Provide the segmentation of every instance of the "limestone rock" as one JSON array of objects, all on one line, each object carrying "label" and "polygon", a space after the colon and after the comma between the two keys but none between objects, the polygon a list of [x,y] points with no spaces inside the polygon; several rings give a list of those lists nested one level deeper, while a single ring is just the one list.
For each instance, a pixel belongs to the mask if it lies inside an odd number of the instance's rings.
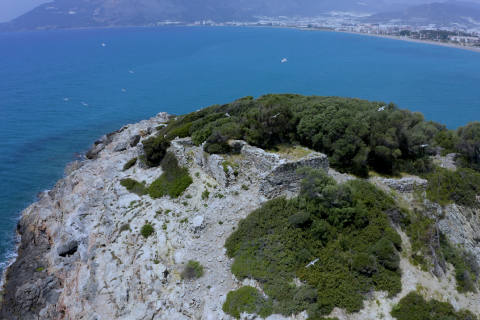
[{"label": "limestone rock", "polygon": [[77,240],[71,240],[67,242],[58,247],[57,250],[58,255],[64,257],[68,255],[72,255],[73,254],[77,251],[78,247],[79,244]]},{"label": "limestone rock", "polygon": [[141,136],[137,134],[132,136],[129,139],[129,145],[132,147],[138,146],[137,145],[140,141]]},{"label": "limestone rock", "polygon": [[126,141],[122,141],[120,142],[115,146],[114,151],[114,152],[118,152],[126,150],[129,143]]}]

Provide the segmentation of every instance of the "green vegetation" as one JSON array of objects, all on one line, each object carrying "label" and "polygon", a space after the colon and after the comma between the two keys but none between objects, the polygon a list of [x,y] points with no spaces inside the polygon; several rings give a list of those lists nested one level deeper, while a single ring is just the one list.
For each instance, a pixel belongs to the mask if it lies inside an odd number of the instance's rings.
[{"label": "green vegetation", "polygon": [[205,188],[204,192],[202,192],[201,196],[202,200],[208,199],[210,194],[210,192],[206,189]]},{"label": "green vegetation", "polygon": [[44,267],[39,267],[39,268],[34,271],[36,272],[41,272],[46,268]]},{"label": "green vegetation", "polygon": [[454,171],[438,167],[436,167],[434,171],[426,176],[429,182],[427,190],[427,197],[432,201],[443,205],[448,204],[453,202],[460,205],[471,206],[477,206],[478,204],[476,197],[480,192],[480,173],[468,168],[460,168]]},{"label": "green vegetation", "polygon": [[153,226],[150,224],[146,224],[141,228],[140,233],[146,238],[153,234],[154,230]]},{"label": "green vegetation", "polygon": [[141,159],[150,167],[155,167],[159,165],[165,156],[167,151],[165,150],[170,146],[170,142],[162,136],[155,137],[151,137],[143,141],[142,140],[143,148],[145,153]]},{"label": "green vegetation", "polygon": [[120,233],[124,231],[130,231],[131,229],[130,230],[130,226],[127,222],[127,224],[123,224],[120,228]]},{"label": "green vegetation", "polygon": [[446,261],[452,264],[455,268],[455,276],[457,284],[457,290],[462,293],[467,292],[476,292],[477,290],[478,280],[480,276],[480,267],[477,262],[476,258],[474,254],[462,248],[452,246],[443,235],[441,241],[441,251]]},{"label": "green vegetation", "polygon": [[[397,209],[393,199],[366,181],[360,180],[352,180],[344,184],[338,184],[322,170],[304,168],[298,172],[303,176],[300,196],[289,200],[282,197],[270,200],[239,223],[238,229],[226,240],[227,255],[236,258],[231,269],[238,279],[250,278],[258,280],[271,300],[272,312],[287,315],[307,310],[310,319],[315,319],[324,315],[328,315],[335,306],[354,312],[362,308],[365,295],[372,290],[384,290],[394,297],[401,289],[399,258],[397,251],[401,249],[401,238],[391,226],[386,213]],[[293,282],[294,276],[306,283],[298,287]],[[256,305],[257,310],[262,305]]]},{"label": "green vegetation", "polygon": [[140,196],[146,195],[148,193],[148,189],[141,183],[135,180],[130,178],[128,178],[120,180],[120,184],[126,188],[127,190]]},{"label": "green vegetation", "polygon": [[224,312],[231,315],[237,319],[240,319],[240,314],[244,312],[251,313],[255,313],[263,317],[269,316],[272,312],[272,304],[259,293],[258,290],[250,286],[244,286],[235,291],[232,291],[227,294],[227,298],[222,308]]},{"label": "green vegetation", "polygon": [[[444,125],[431,121],[426,121],[421,113],[398,108],[396,104],[339,97],[307,96],[291,94],[269,94],[256,99],[246,97],[224,105],[216,105],[168,121],[166,126],[159,128],[159,137],[167,136],[152,145],[164,144],[178,136],[185,137],[190,136],[195,144],[199,145],[205,142],[204,151],[211,153],[228,153],[232,151],[228,141],[232,139],[242,139],[253,145],[269,150],[289,151],[291,145],[302,146],[328,154],[332,166],[343,172],[349,172],[362,176],[367,176],[370,170],[391,175],[407,172],[415,174],[427,173],[433,169],[432,162],[428,156],[439,152],[443,153],[460,152],[463,165],[480,170],[480,122],[472,122],[454,131],[448,130]],[[225,171],[231,164],[227,162],[223,164]],[[303,151],[299,148],[295,153]]]},{"label": "green vegetation", "polygon": [[155,199],[167,195],[171,196],[173,198],[177,198],[193,183],[193,179],[190,176],[187,168],[180,167],[174,154],[168,151],[161,163],[163,174],[151,184],[148,190],[150,196]]},{"label": "green vegetation", "polygon": [[[327,154],[332,164],[340,170],[366,175],[370,168],[390,174],[407,170],[411,172],[427,172],[432,165],[427,155],[435,151],[433,147],[420,147],[424,144],[434,145],[434,137],[443,126],[430,121],[426,121],[421,113],[402,110],[392,103],[387,105],[382,102],[370,102],[365,100],[334,97],[307,96],[288,94],[271,94],[262,96],[255,100],[251,97],[246,97],[221,106],[217,105],[179,117],[160,130],[160,135],[167,134],[176,128],[189,128],[188,134],[196,145],[206,142],[203,150],[210,153],[227,153],[231,151],[228,140],[233,139],[243,139],[251,144],[266,149],[274,149],[277,145],[286,143],[299,144]],[[378,110],[386,105],[385,110]]]},{"label": "green vegetation", "polygon": [[125,171],[129,169],[136,164],[138,158],[136,157],[133,158],[126,163],[123,168],[123,171]]},{"label": "green vegetation", "polygon": [[456,312],[452,305],[449,303],[441,302],[434,299],[427,302],[421,295],[415,292],[411,292],[403,298],[400,301],[392,310],[391,315],[398,320],[474,320],[478,318],[475,315],[469,311],[463,311],[463,310]]},{"label": "green vegetation", "polygon": [[463,156],[462,161],[464,166],[480,171],[480,121],[469,122],[466,126],[457,128],[457,133],[458,139],[456,145],[457,149]]},{"label": "green vegetation", "polygon": [[193,260],[189,260],[183,271],[181,275],[183,279],[196,279],[202,277],[204,273],[204,267],[197,261]]}]

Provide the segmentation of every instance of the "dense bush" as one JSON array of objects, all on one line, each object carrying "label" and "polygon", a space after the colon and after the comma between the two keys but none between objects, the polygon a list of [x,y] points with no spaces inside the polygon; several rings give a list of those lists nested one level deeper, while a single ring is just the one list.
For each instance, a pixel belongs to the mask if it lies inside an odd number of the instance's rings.
[{"label": "dense bush", "polygon": [[449,153],[453,153],[457,152],[456,147],[457,136],[455,131],[447,130],[446,128],[442,128],[444,129],[440,131],[436,134],[434,139],[437,146],[441,148],[441,153],[443,156]]},{"label": "dense bush", "polygon": [[125,171],[129,169],[136,164],[138,158],[136,157],[133,158],[126,163],[123,168],[123,171]]},{"label": "dense bush", "polygon": [[392,103],[388,104],[357,99],[335,97],[307,96],[288,94],[269,94],[256,99],[246,97],[221,106],[217,105],[179,117],[160,130],[159,134],[168,138],[190,136],[197,145],[205,142],[204,150],[210,153],[225,153],[230,151],[229,139],[243,139],[251,144],[264,148],[272,148],[279,144],[287,142],[300,144],[327,154],[332,164],[340,170],[353,172],[362,175],[367,175],[369,169],[390,173],[407,170],[418,173],[430,171],[432,164],[427,155],[438,151],[434,139],[439,131],[445,128],[439,124],[425,120],[421,113],[400,109]]},{"label": "dense bush", "polygon": [[163,174],[151,184],[148,190],[149,195],[155,199],[167,195],[171,196],[173,198],[177,198],[187,189],[189,185],[193,183],[193,180],[190,176],[187,168],[180,167],[174,153],[168,152],[162,161],[161,165],[163,172]]},{"label": "dense bush", "polygon": [[460,205],[470,206],[474,206],[478,205],[476,197],[480,192],[480,173],[468,168],[460,168],[454,171],[438,167],[434,171],[426,176],[429,182],[427,189],[427,197],[432,201],[443,205],[453,202]]},{"label": "dense bush", "polygon": [[[231,267],[232,272],[239,279],[249,278],[258,280],[271,300],[273,312],[288,315],[306,310],[312,320],[324,315],[328,315],[335,306],[347,309],[348,313],[362,309],[365,294],[372,290],[387,290],[390,296],[397,294],[401,289],[398,248],[401,244],[401,238],[391,226],[386,213],[396,209],[394,200],[365,180],[353,180],[343,184],[338,184],[323,171],[309,168],[301,170],[302,178],[300,196],[289,200],[281,197],[269,201],[240,222],[238,228],[226,241],[227,254],[236,259]],[[298,277],[306,283],[299,287],[292,285],[293,277]]]},{"label": "dense bush", "polygon": [[197,261],[191,260],[189,260],[182,273],[182,278],[187,279],[194,279],[202,277],[204,273],[204,269],[202,265]]},{"label": "dense bush", "polygon": [[427,302],[421,295],[415,292],[411,292],[401,299],[398,305],[394,306],[391,315],[398,320],[475,320],[478,318],[469,311],[462,310],[457,312],[450,303],[441,302],[434,299]]},{"label": "dense bush", "polygon": [[146,195],[148,193],[148,189],[141,183],[133,179],[129,178],[125,178],[125,179],[120,180],[120,184],[126,188],[127,190],[140,196]]},{"label": "dense bush", "polygon": [[144,236],[146,238],[153,234],[154,230],[153,226],[150,224],[145,224],[141,229],[140,231],[143,237]]},{"label": "dense bush", "polygon": [[461,152],[465,159],[465,163],[464,164],[476,170],[480,170],[480,121],[474,121],[469,123],[464,127],[459,127],[457,130],[458,139],[457,141],[456,148]]},{"label": "dense bush", "polygon": [[227,298],[222,307],[223,311],[228,314],[232,315],[235,319],[240,319],[240,315],[244,312],[251,313],[255,313],[263,317],[269,316],[272,312],[271,307],[258,291],[258,290],[250,286],[244,286],[235,291],[232,291],[227,294]]},{"label": "dense bush", "polygon": [[144,153],[145,153],[143,159],[146,164],[151,167],[155,167],[159,165],[162,160],[165,156],[167,151],[166,151],[170,145],[170,143],[167,139],[162,136],[158,136],[156,137],[151,137],[143,141],[142,141]]}]

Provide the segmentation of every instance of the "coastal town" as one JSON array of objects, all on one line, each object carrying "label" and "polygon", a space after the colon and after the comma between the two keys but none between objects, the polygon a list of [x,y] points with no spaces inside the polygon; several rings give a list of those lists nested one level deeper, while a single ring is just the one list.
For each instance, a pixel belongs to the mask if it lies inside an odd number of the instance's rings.
[{"label": "coastal town", "polygon": [[377,23],[369,22],[370,13],[338,12],[334,11],[315,17],[303,17],[297,16],[293,17],[281,16],[277,17],[255,16],[258,21],[244,22],[233,21],[227,22],[216,22],[212,20],[197,21],[189,24],[182,22],[171,21],[157,22],[157,26],[170,25],[213,26],[251,26],[278,27],[295,28],[309,30],[323,30],[366,34],[384,36],[397,36],[405,39],[420,40],[429,40],[435,42],[457,44],[464,46],[476,47],[480,47],[480,23],[471,20],[469,24],[465,24],[453,23],[449,26],[439,25],[433,23],[429,23],[428,19],[414,18],[407,24],[403,21],[399,19],[393,19],[385,23]]}]

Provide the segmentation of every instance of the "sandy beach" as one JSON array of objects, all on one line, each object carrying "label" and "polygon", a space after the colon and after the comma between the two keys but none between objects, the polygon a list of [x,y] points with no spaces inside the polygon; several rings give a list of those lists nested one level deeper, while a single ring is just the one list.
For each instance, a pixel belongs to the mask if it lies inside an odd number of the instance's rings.
[{"label": "sandy beach", "polygon": [[480,52],[480,47],[475,47],[460,45],[462,44],[445,43],[429,40],[422,40],[414,39],[398,36],[386,35],[372,34],[352,32],[340,31],[333,31],[333,30],[330,32],[340,32],[354,34],[359,35],[379,37],[389,39],[405,41],[418,43],[425,44],[435,45],[440,46],[453,48],[472,51],[479,52]]}]

